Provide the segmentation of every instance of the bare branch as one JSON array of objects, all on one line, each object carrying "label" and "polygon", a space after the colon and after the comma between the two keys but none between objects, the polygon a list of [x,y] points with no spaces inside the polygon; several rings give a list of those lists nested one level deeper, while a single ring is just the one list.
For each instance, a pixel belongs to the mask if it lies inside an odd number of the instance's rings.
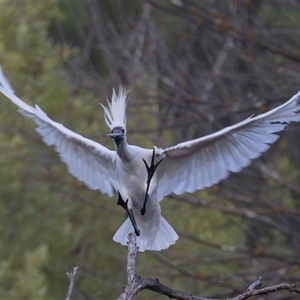
[{"label": "bare branch", "polygon": [[118,300],[128,300],[132,299],[135,295],[145,289],[151,290],[167,296],[171,298],[187,300],[217,300],[213,299],[198,297],[191,294],[178,291],[168,287],[164,285],[159,282],[158,278],[142,278],[136,274],[135,266],[138,250],[136,243],[136,236],[133,232],[128,235],[129,242],[128,243],[127,271],[127,284],[125,288],[123,293],[118,297]]},{"label": "bare branch", "polygon": [[75,279],[78,268],[78,266],[74,267],[73,268],[73,272],[66,272],[66,274],[68,277],[70,281],[70,283],[68,289],[67,295],[65,299],[68,300],[72,299],[71,298],[72,293],[73,291]]},{"label": "bare branch", "polygon": [[200,19],[206,22],[210,27],[212,31],[223,33],[225,32],[230,34],[235,40],[239,41],[259,50],[268,51],[275,54],[280,55],[294,62],[299,63],[300,61],[299,57],[297,55],[296,49],[290,50],[285,49],[278,44],[271,44],[264,41],[265,40],[258,37],[260,36],[253,32],[249,32],[245,31],[231,23],[224,15],[220,14],[216,16],[214,15],[214,11],[212,12],[203,9],[199,10],[194,4],[190,3],[183,5],[179,7],[175,6],[167,6],[161,5],[160,1],[151,0],[147,0],[152,6],[168,14],[178,17],[196,25],[198,24]]},{"label": "bare branch", "polygon": [[131,284],[134,280],[135,276],[136,278],[135,264],[138,252],[138,248],[136,242],[136,235],[132,233],[130,233],[128,237],[129,241],[128,246],[127,268],[127,272],[128,284]]},{"label": "bare branch", "polygon": [[250,285],[247,290],[248,291],[252,291],[256,289],[262,285],[262,278],[263,277],[259,276],[258,280],[257,280]]},{"label": "bare branch", "polygon": [[[218,300],[211,298],[205,298],[194,295],[176,290],[164,285],[160,283],[158,278],[142,278],[136,274],[135,266],[138,250],[136,242],[136,236],[133,232],[128,235],[129,242],[128,243],[127,272],[127,284],[125,288],[123,293],[118,297],[118,300],[128,300],[133,299],[134,296],[143,290],[147,289],[167,296],[170,298],[181,300]],[[262,278],[260,275],[259,278],[248,287],[246,291],[239,295],[233,298],[230,298],[230,300],[240,300],[249,299],[256,295],[265,295],[271,293],[277,292],[279,290],[286,290],[290,292],[300,293],[300,288],[297,283],[291,284],[280,284],[257,289],[262,283]]]},{"label": "bare branch", "polygon": [[259,283],[260,281],[260,279],[259,279],[252,284],[251,284],[247,291],[238,296],[234,298],[229,299],[232,300],[240,300],[249,299],[254,296],[259,295],[267,295],[267,294],[276,292],[280,290],[286,290],[290,292],[300,293],[300,288],[298,284],[297,283],[291,284],[280,284],[272,286],[269,286],[256,290],[255,289],[251,290],[250,289],[251,286]]},{"label": "bare branch", "polygon": [[118,300],[127,300],[132,299],[135,294],[140,290],[136,291],[136,281],[138,280],[138,276],[136,275],[135,266],[135,262],[137,257],[138,249],[136,242],[136,236],[133,232],[128,235],[128,241],[129,239],[128,246],[127,269],[127,284],[125,288],[124,287],[124,291],[118,298]]}]

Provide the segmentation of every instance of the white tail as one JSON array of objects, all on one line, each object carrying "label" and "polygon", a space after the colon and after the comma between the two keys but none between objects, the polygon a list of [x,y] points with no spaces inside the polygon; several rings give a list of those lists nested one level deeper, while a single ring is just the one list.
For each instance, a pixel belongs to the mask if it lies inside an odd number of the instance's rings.
[{"label": "white tail", "polygon": [[[158,231],[156,236],[152,239],[142,239],[141,236],[137,237],[137,244],[140,252],[144,252],[146,250],[150,250],[159,251],[167,248],[171,245],[175,243],[178,238],[178,236],[168,222],[160,215],[160,222]],[[129,218],[127,218],[115,234],[113,240],[122,244],[123,245],[127,245],[128,241],[127,237],[129,233],[134,232],[132,224]]]}]

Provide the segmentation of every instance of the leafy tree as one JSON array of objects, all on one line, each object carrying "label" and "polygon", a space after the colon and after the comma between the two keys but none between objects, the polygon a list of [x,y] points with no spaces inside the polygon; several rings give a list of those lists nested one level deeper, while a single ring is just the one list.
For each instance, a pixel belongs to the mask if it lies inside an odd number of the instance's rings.
[{"label": "leafy tree", "polygon": [[[112,148],[105,136],[107,129],[103,121],[103,112],[98,104],[120,84],[130,88],[128,114],[129,142],[147,147],[157,146],[162,147],[210,133],[248,117],[253,113],[260,113],[285,101],[299,89],[300,46],[298,37],[299,3],[295,1],[284,2],[270,1],[155,1],[17,2],[0,2],[0,63],[18,95],[29,104],[38,104],[50,117],[75,131]],[[124,219],[124,212],[116,206],[116,199],[111,199],[87,188],[70,176],[54,151],[45,146],[34,131],[34,125],[17,113],[14,105],[0,95],[1,143],[0,193],[1,217],[0,231],[3,243],[0,258],[0,298],[64,298],[68,282],[64,272],[73,266],[80,265],[73,298],[113,299],[117,297],[125,284],[125,249],[110,239]],[[162,213],[179,233],[180,240],[167,250],[157,253],[148,252],[139,254],[137,268],[142,276],[158,276],[162,282],[177,289],[204,296],[223,298],[239,293],[261,274],[267,283],[292,282],[299,280],[299,149],[299,125],[292,125],[281,135],[281,139],[263,156],[242,172],[209,189],[178,197],[172,196],[162,202]],[[297,299],[291,294],[272,294],[269,299]],[[153,296],[141,293],[136,299],[146,299]]]}]

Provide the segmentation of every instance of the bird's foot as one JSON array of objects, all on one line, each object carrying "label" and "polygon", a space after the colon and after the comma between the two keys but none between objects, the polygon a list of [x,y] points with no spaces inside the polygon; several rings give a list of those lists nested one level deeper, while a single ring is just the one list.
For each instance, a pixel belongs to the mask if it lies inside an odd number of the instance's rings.
[{"label": "bird's foot", "polygon": [[140,231],[137,226],[133,212],[133,210],[132,209],[128,209],[128,198],[125,202],[123,199],[119,191],[118,192],[118,200],[117,205],[119,205],[123,207],[126,211],[126,214],[129,218],[134,228],[135,234],[138,236],[140,236]]},{"label": "bird's foot", "polygon": [[147,182],[148,187],[150,184],[150,182],[159,164],[162,162],[163,158],[156,163],[156,164],[154,163],[155,155],[155,148],[153,148],[152,159],[151,157],[151,162],[150,167],[145,160],[144,158],[143,161],[147,170],[148,175]]},{"label": "bird's foot", "polygon": [[141,209],[141,215],[145,215],[146,210],[146,206],[149,195],[149,189],[151,180],[159,164],[162,162],[163,158],[161,159],[156,163],[154,163],[155,153],[155,148],[153,148],[152,159],[151,157],[151,162],[150,167],[147,163],[143,157],[143,159],[148,175],[146,183],[147,185],[146,190],[145,197],[143,205]]},{"label": "bird's foot", "polygon": [[126,211],[127,209],[127,202],[128,200],[125,202],[120,194],[119,190],[118,192],[118,198],[117,205],[118,205],[122,206]]}]

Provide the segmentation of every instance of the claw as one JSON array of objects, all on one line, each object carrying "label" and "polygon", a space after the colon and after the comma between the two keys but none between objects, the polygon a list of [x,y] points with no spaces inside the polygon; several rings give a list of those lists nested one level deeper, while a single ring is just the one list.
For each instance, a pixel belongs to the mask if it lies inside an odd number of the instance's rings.
[{"label": "claw", "polygon": [[118,198],[117,205],[118,205],[122,206],[126,211],[127,209],[127,202],[128,200],[125,202],[121,196],[119,190],[118,192]]},{"label": "claw", "polygon": [[159,164],[162,162],[163,158],[160,160],[155,164],[154,165],[155,152],[155,148],[153,148],[152,159],[151,157],[151,162],[150,167],[147,163],[143,157],[143,161],[147,170],[148,175],[146,183],[147,183],[147,185],[144,202],[142,207],[141,210],[141,215],[145,215],[146,210],[146,206],[149,196],[148,192],[149,190],[151,180]]}]

